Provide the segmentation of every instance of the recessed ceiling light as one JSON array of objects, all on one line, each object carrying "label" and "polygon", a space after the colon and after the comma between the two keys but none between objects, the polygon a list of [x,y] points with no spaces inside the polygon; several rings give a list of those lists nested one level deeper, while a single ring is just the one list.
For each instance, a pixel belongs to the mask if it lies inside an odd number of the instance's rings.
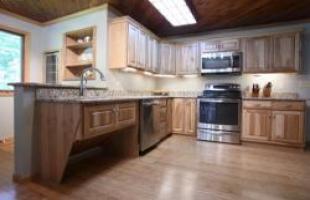
[{"label": "recessed ceiling light", "polygon": [[194,24],[196,23],[196,20],[190,10],[185,1],[186,0],[149,0],[149,1],[173,26],[180,26]]}]

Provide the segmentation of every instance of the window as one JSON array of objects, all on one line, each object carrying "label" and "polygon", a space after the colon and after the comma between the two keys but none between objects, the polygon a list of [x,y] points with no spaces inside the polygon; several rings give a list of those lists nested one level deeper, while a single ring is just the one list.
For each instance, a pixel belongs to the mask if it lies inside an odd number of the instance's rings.
[{"label": "window", "polygon": [[57,83],[58,81],[58,74],[59,56],[59,51],[56,51],[52,52],[46,52],[45,55],[46,72],[45,75],[46,83],[53,84]]},{"label": "window", "polygon": [[13,89],[12,85],[11,87],[6,84],[13,82],[22,82],[23,80],[23,72],[24,64],[23,60],[24,56],[24,36],[11,32],[3,30],[0,29],[0,91],[9,91]]}]

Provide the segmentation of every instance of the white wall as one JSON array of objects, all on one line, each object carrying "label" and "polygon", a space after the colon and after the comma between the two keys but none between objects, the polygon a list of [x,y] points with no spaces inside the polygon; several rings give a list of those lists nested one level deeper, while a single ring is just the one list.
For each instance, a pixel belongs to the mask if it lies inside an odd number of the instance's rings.
[{"label": "white wall", "polygon": [[[42,51],[42,28],[36,25],[34,25],[0,13],[0,25],[11,27],[23,31],[31,33],[30,56],[30,81],[36,82],[40,82],[42,79],[42,56],[40,56]],[[9,137],[13,135],[13,97],[0,97],[0,140],[4,137]]]}]

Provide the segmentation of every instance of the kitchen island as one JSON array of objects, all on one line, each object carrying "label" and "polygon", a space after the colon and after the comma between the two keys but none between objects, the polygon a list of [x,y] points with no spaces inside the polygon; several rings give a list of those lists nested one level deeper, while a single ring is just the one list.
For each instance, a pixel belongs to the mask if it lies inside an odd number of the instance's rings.
[{"label": "kitchen island", "polygon": [[68,86],[36,84],[13,84],[15,87],[15,98],[14,103],[15,109],[15,166],[14,179],[19,180],[34,178],[49,184],[57,184],[61,182],[64,176],[66,167],[71,157],[94,147],[100,147],[103,153],[110,156],[135,157],[139,155],[139,145],[138,141],[139,125],[139,101],[143,99],[166,98],[165,97],[146,95],[147,94],[131,96],[125,95],[118,96],[109,94],[108,90],[104,89],[92,88],[87,90],[88,94],[84,97],[78,96],[79,88],[74,86]]}]

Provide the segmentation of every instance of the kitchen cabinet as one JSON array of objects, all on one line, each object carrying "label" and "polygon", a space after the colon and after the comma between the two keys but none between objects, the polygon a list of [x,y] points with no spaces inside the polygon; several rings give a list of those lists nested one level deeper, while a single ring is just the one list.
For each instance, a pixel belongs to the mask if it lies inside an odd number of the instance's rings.
[{"label": "kitchen cabinet", "polygon": [[242,113],[243,113],[242,120],[243,118],[242,137],[244,139],[255,140],[259,140],[268,141],[270,137],[271,123],[271,111],[267,110],[246,109],[244,109]]},{"label": "kitchen cabinet", "polygon": [[300,67],[300,57],[301,53],[300,46],[300,32],[296,32],[294,33],[288,33],[276,34],[268,36],[256,37],[247,38],[243,39],[243,50],[244,56],[243,73],[274,73],[283,72],[281,73],[290,72],[298,72]]},{"label": "kitchen cabinet", "polygon": [[254,101],[248,100],[243,102],[243,106],[242,129],[242,141],[253,141],[274,144],[286,145],[287,146],[304,147],[305,143],[304,130],[304,121],[305,103],[301,101]]},{"label": "kitchen cabinet", "polygon": [[[63,58],[63,72],[62,76],[64,81],[72,81],[79,80],[83,70],[86,68],[96,66],[96,27],[90,27],[86,28],[67,32],[64,35]],[[89,75],[88,79],[93,79],[96,77],[93,75]],[[87,36],[91,38],[88,41],[84,40]],[[83,42],[79,42],[82,38]]]},{"label": "kitchen cabinet", "polygon": [[108,64],[110,69],[123,69],[129,67],[138,68],[136,69],[151,71],[156,70],[158,60],[157,49],[157,37],[149,31],[129,17],[121,17],[113,20],[109,23],[109,34],[108,39],[109,43],[108,48]]},{"label": "kitchen cabinet", "polygon": [[129,23],[128,26],[128,65],[134,67],[138,66],[139,58],[138,50],[139,42],[139,29],[135,26]]},{"label": "kitchen cabinet", "polygon": [[83,139],[88,139],[100,135],[112,132],[113,131],[127,127],[135,124],[137,119],[137,115],[136,111],[137,107],[136,103],[124,103],[122,104],[100,105],[86,105],[84,108],[84,130]]},{"label": "kitchen cabinet", "polygon": [[303,112],[295,111],[273,111],[272,116],[273,117],[272,124],[272,132],[271,136],[273,141],[276,141],[288,143],[302,143],[304,139],[303,132],[304,114]]},{"label": "kitchen cabinet", "polygon": [[243,49],[244,57],[243,72],[246,73],[259,73],[270,72],[271,62],[271,47],[270,49],[271,42],[271,38],[269,37],[255,37],[251,38],[246,38],[244,41],[244,45]]},{"label": "kitchen cabinet", "polygon": [[159,52],[158,44],[158,40],[155,38],[151,36],[148,36],[147,39],[147,50],[146,63],[145,70],[151,72],[156,73],[160,73],[159,59],[158,50]]},{"label": "kitchen cabinet", "polygon": [[194,135],[196,134],[196,128],[197,124],[196,119],[196,99],[186,99],[185,102],[185,111],[184,115],[185,121],[185,134]]},{"label": "kitchen cabinet", "polygon": [[147,37],[145,32],[141,29],[139,31],[139,36],[137,48],[138,61],[137,68],[144,70],[146,65],[147,47]]},{"label": "kitchen cabinet", "polygon": [[190,135],[194,136],[196,133],[196,104],[196,99],[194,98],[174,98],[172,101],[172,132],[175,133],[181,134]]},{"label": "kitchen cabinet", "polygon": [[300,63],[300,33],[286,33],[288,34],[283,34],[275,35],[272,37],[273,43],[273,62],[272,71],[275,72],[297,72],[299,69]]},{"label": "kitchen cabinet", "polygon": [[211,52],[228,51],[240,51],[240,40],[238,39],[220,39],[218,40],[212,40],[204,41],[200,42],[201,53],[202,52]]},{"label": "kitchen cabinet", "polygon": [[63,179],[70,157],[90,148],[101,146],[103,151],[114,156],[120,156],[137,157],[139,153],[138,134],[139,125],[138,120],[138,101],[108,102],[74,102],[70,103],[66,102],[53,102],[37,101],[35,109],[35,115],[36,127],[33,129],[36,130],[36,134],[39,139],[36,139],[34,145],[38,151],[34,151],[34,157],[39,159],[32,160],[33,166],[33,174],[42,181],[48,184],[59,184]]},{"label": "kitchen cabinet", "polygon": [[175,75],[176,73],[176,49],[174,44],[170,43],[160,43],[160,72],[161,74],[170,75]]},{"label": "kitchen cabinet", "polygon": [[199,74],[200,72],[199,64],[200,58],[198,44],[197,42],[192,42],[194,43],[182,44],[177,45],[176,50],[176,74],[180,75],[195,74]]}]

